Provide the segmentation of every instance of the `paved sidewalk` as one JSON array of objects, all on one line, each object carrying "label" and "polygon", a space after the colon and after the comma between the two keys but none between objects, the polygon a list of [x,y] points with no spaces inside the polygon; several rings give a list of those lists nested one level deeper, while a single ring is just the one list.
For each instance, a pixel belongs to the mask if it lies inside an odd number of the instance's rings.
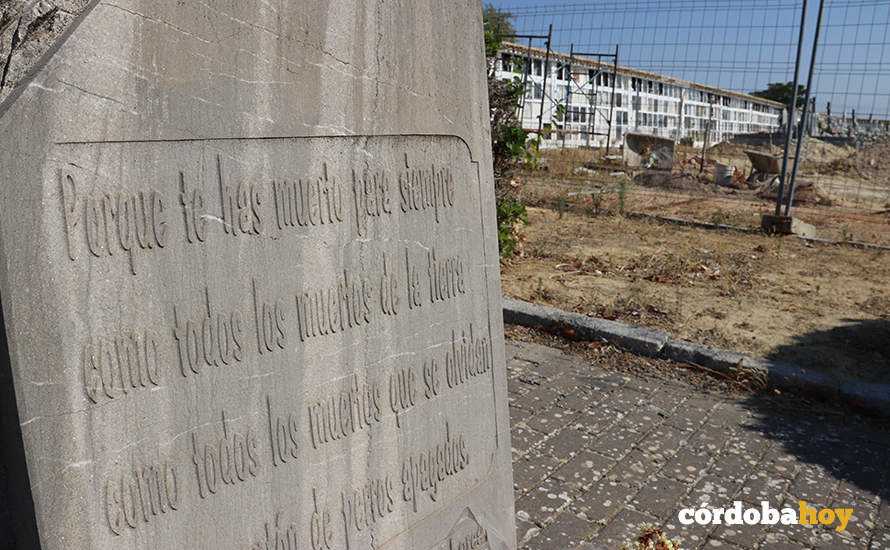
[{"label": "paved sidewalk", "polygon": [[[661,526],[672,539],[682,538],[682,548],[763,549],[839,548],[890,549],[890,436],[885,425],[872,425],[858,417],[823,417],[804,411],[779,410],[762,399],[707,394],[680,383],[634,377],[603,370],[582,358],[543,346],[521,342],[507,342],[507,361],[518,538],[521,548],[556,550],[580,545],[587,548],[618,549],[645,525]],[[833,526],[780,525],[772,526],[680,525],[677,513],[683,507],[726,507],[736,499],[758,508],[764,499],[777,509],[787,506],[797,510],[800,499],[815,507],[854,508],[854,513],[845,532],[836,531]]]}]

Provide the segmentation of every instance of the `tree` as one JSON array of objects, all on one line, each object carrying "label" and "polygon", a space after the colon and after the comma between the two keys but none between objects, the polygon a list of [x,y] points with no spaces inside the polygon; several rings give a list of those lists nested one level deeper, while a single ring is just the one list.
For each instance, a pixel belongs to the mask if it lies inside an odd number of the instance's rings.
[{"label": "tree", "polygon": [[[767,89],[753,92],[751,95],[775,101],[790,106],[792,99],[792,82],[785,83],[769,83]],[[797,105],[802,106],[805,100],[805,94],[806,90],[805,86],[799,84],[797,92]]]},{"label": "tree", "polygon": [[522,127],[517,115],[517,108],[524,91],[521,79],[501,80],[495,77],[495,60],[505,36],[513,35],[515,31],[510,20],[514,15],[488,4],[483,9],[485,51],[488,67],[488,88],[492,144],[493,170],[494,174],[500,256],[505,259],[513,255],[519,239],[519,229],[526,218],[526,208],[513,194],[510,178],[516,168],[528,154],[528,134]]},{"label": "tree", "polygon": [[505,36],[509,36],[515,34],[515,29],[511,20],[514,15],[510,12],[501,10],[490,4],[486,4],[482,11],[485,34],[485,44],[486,56],[490,58],[496,55]]}]

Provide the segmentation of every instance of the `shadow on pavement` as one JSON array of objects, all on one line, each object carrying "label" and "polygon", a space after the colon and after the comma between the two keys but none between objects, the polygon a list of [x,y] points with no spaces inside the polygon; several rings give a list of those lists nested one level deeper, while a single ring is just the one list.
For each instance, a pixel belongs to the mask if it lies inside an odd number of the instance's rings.
[{"label": "shadow on pavement", "polygon": [[[861,416],[840,404],[810,403],[793,396],[773,392],[750,397],[745,404],[753,414],[745,428],[768,438],[774,443],[766,459],[773,459],[772,470],[792,481],[786,492],[797,499],[828,505],[830,499],[874,501],[876,495],[890,500],[890,421]],[[843,370],[832,370],[831,374],[845,380],[856,379],[868,382],[890,382],[890,319],[847,319],[845,325],[800,335],[793,345],[778,348],[769,358],[793,364],[806,369],[826,371],[821,366],[826,363],[843,364]],[[822,494],[825,484],[818,481],[826,475],[841,481],[830,495]],[[782,451],[794,458],[783,465],[778,457]]]},{"label": "shadow on pavement", "polygon": [[767,358],[834,375],[847,379],[853,379],[890,384],[890,319],[843,319],[844,324],[827,330],[815,331],[796,336],[793,344],[776,348]]}]

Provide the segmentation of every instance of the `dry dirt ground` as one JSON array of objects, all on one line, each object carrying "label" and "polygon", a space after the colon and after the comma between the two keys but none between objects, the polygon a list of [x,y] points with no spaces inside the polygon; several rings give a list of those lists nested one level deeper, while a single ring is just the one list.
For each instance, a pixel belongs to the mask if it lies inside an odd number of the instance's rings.
[{"label": "dry dirt ground", "polygon": [[[619,152],[611,161],[602,159],[602,151],[577,149],[547,151],[541,164],[545,169],[532,170],[522,175],[518,193],[525,204],[557,207],[560,202],[580,212],[594,213],[618,209],[619,194],[624,193],[624,207],[626,211],[673,217],[711,223],[715,222],[749,228],[759,228],[762,213],[772,213],[775,208],[775,194],[766,197],[756,188],[746,188],[743,184],[752,167],[743,150],[758,148],[721,143],[708,150],[705,171],[699,173],[701,151],[679,145],[675,158],[675,167],[672,172],[630,171],[621,164]],[[890,176],[879,170],[890,156],[890,142],[879,142],[857,152],[850,147],[837,147],[810,139],[805,142],[803,155],[806,160],[802,166],[792,214],[816,227],[818,237],[840,241],[845,240],[890,246]],[[735,165],[739,175],[730,188],[713,184],[715,162]],[[760,148],[776,153],[778,147]]]},{"label": "dry dirt ground", "polygon": [[[590,315],[663,330],[677,338],[776,359],[842,377],[890,383],[890,251],[857,249],[850,246],[811,244],[795,238],[695,228],[617,216],[614,196],[600,204],[595,213],[591,203],[564,200],[562,206],[537,197],[543,207],[529,207],[518,255],[501,267],[504,295]],[[631,205],[632,194],[624,199]]]}]

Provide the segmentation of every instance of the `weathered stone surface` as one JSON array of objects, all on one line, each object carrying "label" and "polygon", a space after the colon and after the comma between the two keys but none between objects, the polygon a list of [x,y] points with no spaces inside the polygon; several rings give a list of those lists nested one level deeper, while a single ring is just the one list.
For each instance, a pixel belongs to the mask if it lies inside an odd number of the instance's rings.
[{"label": "weathered stone surface", "polygon": [[35,70],[42,57],[54,47],[63,41],[65,34],[77,20],[77,16],[83,12],[90,4],[90,0],[0,0],[0,100],[5,99],[13,89],[24,81],[29,73]]},{"label": "weathered stone surface", "polygon": [[492,549],[515,546],[506,381],[490,152],[479,2],[184,2],[180,0],[124,0],[91,4],[50,57],[0,105],[0,288],[8,347],[5,375],[14,381],[17,421],[4,417],[7,455],[5,502],[11,502],[3,546],[62,548],[447,548],[487,540]]}]

